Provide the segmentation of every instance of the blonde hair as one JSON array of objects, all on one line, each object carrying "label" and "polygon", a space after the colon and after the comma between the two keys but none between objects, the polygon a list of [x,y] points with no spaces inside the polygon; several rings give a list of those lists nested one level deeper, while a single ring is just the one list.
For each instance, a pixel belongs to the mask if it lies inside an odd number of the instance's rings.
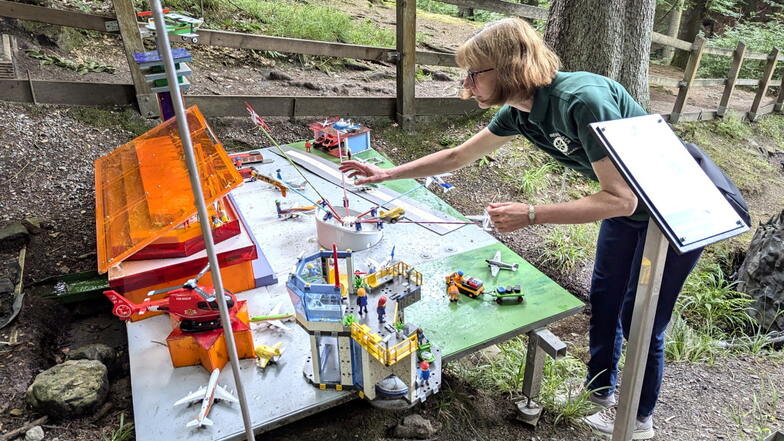
[{"label": "blonde hair", "polygon": [[[528,23],[518,18],[506,18],[487,25],[458,48],[456,55],[456,62],[462,69],[475,70],[493,67],[497,74],[496,89],[486,100],[487,105],[504,105],[510,98],[527,99],[533,95],[535,88],[550,84],[561,65],[559,58]],[[460,95],[462,99],[470,99],[473,95],[469,89],[463,89]]]}]

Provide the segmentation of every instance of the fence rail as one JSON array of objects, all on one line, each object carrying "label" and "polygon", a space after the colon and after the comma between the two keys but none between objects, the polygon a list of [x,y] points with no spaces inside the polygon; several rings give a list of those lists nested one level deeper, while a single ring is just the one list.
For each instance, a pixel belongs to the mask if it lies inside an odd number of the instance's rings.
[{"label": "fence rail", "polygon": [[[778,62],[784,60],[784,55],[776,51],[770,54],[746,52],[744,45],[734,49],[710,47],[699,36],[693,43],[653,32],[652,43],[671,47],[690,52],[689,64],[682,80],[653,76],[648,77],[651,85],[680,88],[672,113],[666,114],[670,121],[697,120],[723,116],[736,86],[757,86],[757,94],[751,109],[744,115],[753,121],[761,115],[773,111],[781,112],[784,99],[784,80],[773,80],[772,75]],[[213,107],[212,116],[240,116],[234,106],[242,100],[251,100],[260,105],[269,103],[269,115],[294,117],[307,115],[342,114],[350,116],[401,116],[396,110],[400,105],[413,99],[414,81],[398,81],[398,99],[379,97],[288,97],[188,96],[190,103],[203,103],[202,108]],[[348,58],[396,63],[399,67],[406,50],[268,36],[215,30],[201,29],[199,33],[201,45],[244,49],[271,50],[287,53]],[[43,81],[3,80],[4,90],[0,92],[0,98],[16,101],[81,104],[126,104],[133,101],[133,86],[121,85]],[[0,0],[0,16],[104,32],[117,33],[120,27],[116,17],[53,9],[5,0]],[[533,19],[547,19],[548,9],[495,0],[446,0],[443,2],[464,7],[481,9]],[[444,98],[416,98],[415,102],[416,115],[459,114],[474,110],[470,102]],[[683,113],[691,88],[724,85],[725,89],[717,110]],[[717,55],[731,58],[729,76],[723,79],[709,79],[695,78],[703,55]],[[414,51],[416,64],[456,67],[453,54],[444,52]],[[736,77],[744,60],[766,60],[765,76],[760,79],[745,79]],[[762,104],[768,87],[780,84],[779,97],[771,104]],[[106,92],[101,94],[93,93],[95,86]],[[399,18],[398,32],[405,24]],[[405,75],[411,76],[408,68]],[[136,84],[137,93],[141,85]]]}]

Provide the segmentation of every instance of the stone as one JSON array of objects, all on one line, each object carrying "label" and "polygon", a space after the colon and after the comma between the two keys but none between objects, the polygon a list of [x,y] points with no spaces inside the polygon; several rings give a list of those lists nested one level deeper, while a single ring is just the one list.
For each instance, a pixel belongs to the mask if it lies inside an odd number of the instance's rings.
[{"label": "stone", "polygon": [[269,80],[278,81],[289,81],[293,79],[291,76],[285,73],[280,71],[273,70],[268,73],[267,77]]},{"label": "stone", "polygon": [[34,426],[25,433],[25,441],[39,441],[43,440],[45,435],[42,426]]},{"label": "stone", "polygon": [[5,278],[0,278],[0,297],[7,295],[9,295],[13,293],[15,288],[14,285],[9,279]]},{"label": "stone", "polygon": [[16,222],[0,229],[0,251],[12,251],[29,242],[29,234],[27,229],[20,222]]},{"label": "stone", "polygon": [[427,75],[430,75],[433,80],[440,81],[456,81],[446,73],[442,71],[434,70],[427,68],[422,68],[422,72]]},{"label": "stone", "polygon": [[68,360],[93,360],[98,361],[108,368],[114,365],[116,358],[115,350],[107,345],[100,343],[95,344],[90,344],[82,346],[69,352]]},{"label": "stone", "polygon": [[764,332],[771,331],[784,331],[784,270],[784,210],[759,226],[751,242],[745,258],[738,271],[738,281],[737,290],[746,293],[754,299],[747,312],[759,325]]},{"label": "stone", "polygon": [[23,224],[30,234],[35,235],[40,234],[43,230],[43,222],[40,218],[33,217],[22,220],[22,224]]},{"label": "stone", "polygon": [[412,414],[403,418],[402,422],[393,428],[391,435],[396,438],[419,439],[427,439],[432,437],[439,431],[441,427],[439,423],[434,424],[420,415],[418,414]]},{"label": "stone", "polygon": [[344,61],[343,64],[347,69],[357,71],[368,71],[372,70],[372,67],[362,63],[351,61]]},{"label": "stone", "polygon": [[38,412],[57,418],[69,418],[84,415],[93,411],[106,400],[109,388],[107,369],[101,362],[93,360],[69,360],[55,366],[37,375],[27,391],[27,401]]},{"label": "stone", "polygon": [[367,81],[381,81],[393,79],[396,77],[392,74],[384,72],[376,72],[367,76]]}]

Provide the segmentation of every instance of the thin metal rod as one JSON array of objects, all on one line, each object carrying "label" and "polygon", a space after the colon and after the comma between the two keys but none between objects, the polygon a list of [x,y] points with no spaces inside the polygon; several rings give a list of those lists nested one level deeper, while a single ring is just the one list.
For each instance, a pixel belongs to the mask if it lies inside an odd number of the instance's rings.
[{"label": "thin metal rod", "polygon": [[360,218],[371,212],[374,209],[379,209],[382,205],[386,205],[407,195],[410,194],[419,189],[425,187],[425,184],[421,183],[419,185],[391,199],[380,204],[376,205],[372,208],[356,216]]},{"label": "thin metal rod", "polygon": [[247,438],[249,440],[255,440],[246,397],[240,373],[239,360],[225,296],[218,258],[216,253],[206,205],[203,195],[188,124],[182,97],[177,89],[178,85],[175,66],[165,25],[164,17],[160,0],[150,0],[155,21],[158,46],[158,50],[163,60],[168,84],[174,93],[171,94],[178,130],[185,155],[185,159],[189,172],[189,176],[202,232],[206,252],[211,269],[216,298],[219,308],[221,320],[234,378]]}]

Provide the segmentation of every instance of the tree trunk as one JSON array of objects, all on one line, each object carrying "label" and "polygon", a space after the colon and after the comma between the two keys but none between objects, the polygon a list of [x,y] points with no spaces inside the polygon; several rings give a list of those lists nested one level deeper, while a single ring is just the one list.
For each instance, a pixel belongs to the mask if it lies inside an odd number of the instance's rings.
[{"label": "tree trunk", "polygon": [[638,103],[647,109],[649,100],[648,85],[648,71],[651,35],[655,10],[655,0],[552,0],[548,24],[545,34],[545,39],[562,59],[566,71],[585,70],[606,76],[622,83]]},{"label": "tree trunk", "polygon": [[[680,28],[679,39],[690,42],[692,43],[702,28],[702,22],[706,15],[707,9],[706,5],[708,0],[699,0],[689,11],[685,25]],[[685,68],[690,54],[688,51],[684,51],[678,50],[672,60],[672,64],[681,68]]]},{"label": "tree trunk", "polygon": [[467,19],[473,17],[474,13],[474,9],[472,8],[458,7],[458,17]]},{"label": "tree trunk", "polygon": [[[684,4],[684,0],[678,0],[677,4],[673,8],[669,16],[667,35],[674,38],[677,38],[681,23],[683,8]],[[665,65],[671,65],[675,52],[675,48],[668,46],[664,47],[662,63]]]}]

